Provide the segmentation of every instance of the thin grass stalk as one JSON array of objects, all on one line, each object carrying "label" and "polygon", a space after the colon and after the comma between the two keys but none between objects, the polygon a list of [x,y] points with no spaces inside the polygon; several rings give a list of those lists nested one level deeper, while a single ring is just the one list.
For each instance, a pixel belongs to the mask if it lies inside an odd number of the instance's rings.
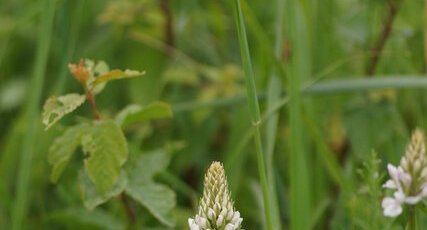
[{"label": "thin grass stalk", "polygon": [[255,148],[256,146],[257,163],[261,184],[263,196],[265,220],[267,227],[267,229],[272,230],[273,228],[271,215],[270,210],[271,210],[270,206],[269,191],[268,187],[263,150],[260,131],[259,127],[261,122],[261,118],[257,96],[254,76],[253,74],[251,61],[245,28],[244,20],[243,18],[240,0],[235,0],[234,10],[234,14],[238,35],[240,50],[246,81],[247,92],[248,102],[254,132]]},{"label": "thin grass stalk", "polygon": [[[274,161],[274,150],[276,139],[276,135],[279,116],[279,109],[266,120],[266,151],[265,149],[266,157],[266,162],[267,176],[269,188],[271,205],[272,223],[275,229],[282,229],[280,217],[280,212],[276,186],[275,168]],[[274,56],[275,59],[280,60],[281,56],[283,39],[283,25],[282,23],[283,19],[284,1],[276,0],[275,4],[276,10],[276,14]],[[281,73],[277,70],[272,72],[269,82],[267,93],[267,111],[271,111],[279,100],[282,89],[282,82],[278,76]],[[286,76],[282,76],[283,80]]]},{"label": "thin grass stalk", "polygon": [[369,79],[368,78],[362,79],[361,78],[348,80],[336,80],[321,82],[309,85],[303,87],[302,92],[305,95],[334,94],[341,93],[360,92],[377,89],[398,89],[409,88],[413,89],[418,88],[423,88],[427,87],[427,79],[423,76],[411,76],[376,76],[375,78]]},{"label": "thin grass stalk", "polygon": [[[427,88],[427,79],[422,75],[405,75],[393,76],[379,76],[375,78],[355,77],[357,79],[341,80],[334,80],[316,83],[312,83],[302,87],[301,90],[302,96],[312,96],[332,94],[343,93],[358,93],[370,90],[393,89],[416,89]],[[215,99],[210,101],[200,102],[201,101],[184,102],[173,105],[173,113],[179,113],[207,108],[220,107],[233,106],[238,104],[242,104],[246,101],[246,97],[240,95],[235,97]],[[285,92],[281,92],[282,97],[279,101],[285,102],[275,106],[274,110],[269,113],[274,112],[284,106],[288,98]],[[258,100],[266,100],[266,94],[264,91],[257,94]]]},{"label": "thin grass stalk", "polygon": [[41,98],[46,67],[54,17],[55,5],[56,1],[50,0],[44,0],[44,14],[42,14],[41,24],[39,29],[38,46],[35,62],[35,67],[31,82],[31,90],[29,94],[29,100],[25,111],[26,117],[27,131],[24,136],[22,150],[20,154],[20,158],[18,168],[18,173],[16,193],[17,194],[13,204],[11,228],[13,230],[20,230],[24,224],[24,219],[27,213],[30,187],[30,178],[36,140],[37,127],[39,127],[38,122],[33,120],[39,115],[39,105]]},{"label": "thin grass stalk", "polygon": [[[266,136],[265,140],[266,146],[265,152],[266,156],[266,162],[267,176],[269,188],[271,205],[271,211],[273,224],[277,229],[281,229],[280,214],[278,204],[278,199],[276,191],[275,171],[274,158],[274,150],[276,138],[277,129],[279,114],[278,114],[280,110],[276,110],[266,121],[266,128],[265,132]],[[278,100],[280,100],[281,82],[277,76],[273,75],[270,79],[268,87],[267,104],[267,111],[271,111],[274,107]]]},{"label": "thin grass stalk", "polygon": [[307,39],[308,39],[306,19],[303,14],[301,3],[300,1],[287,1],[288,31],[292,53],[289,64],[287,67],[288,75],[289,108],[289,123],[290,127],[289,154],[289,170],[290,190],[289,194],[290,208],[290,229],[301,230],[305,230],[310,228],[310,217],[311,213],[310,202],[310,192],[309,175],[306,152],[304,151],[302,131],[303,127],[301,117],[302,104],[300,91],[301,87],[301,79],[309,79],[310,75],[309,64],[311,59],[308,49],[309,45]]}]

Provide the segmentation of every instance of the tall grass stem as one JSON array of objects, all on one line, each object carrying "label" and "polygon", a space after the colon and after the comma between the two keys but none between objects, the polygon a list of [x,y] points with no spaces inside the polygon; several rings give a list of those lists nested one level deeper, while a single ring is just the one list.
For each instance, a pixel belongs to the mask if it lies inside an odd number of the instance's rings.
[{"label": "tall grass stem", "polygon": [[311,195],[309,178],[310,178],[308,167],[308,157],[303,144],[303,128],[301,116],[302,108],[301,95],[300,93],[302,80],[308,80],[310,76],[310,66],[311,58],[309,50],[309,44],[308,40],[309,36],[308,31],[307,18],[304,14],[302,2],[298,1],[287,1],[287,15],[288,33],[290,44],[292,48],[292,55],[287,66],[288,78],[289,108],[289,124],[290,128],[289,149],[289,182],[290,220],[290,229],[295,230],[306,230],[310,228],[310,223],[311,207]]},{"label": "tall grass stem", "polygon": [[16,193],[16,197],[13,204],[11,228],[13,230],[20,230],[24,224],[24,219],[27,213],[30,188],[30,184],[32,165],[32,161],[35,153],[35,146],[39,124],[33,120],[38,117],[41,97],[47,62],[54,18],[55,5],[56,1],[52,0],[44,0],[44,13],[42,14],[41,23],[39,30],[38,45],[35,62],[35,66],[31,82],[31,89],[27,106],[25,112],[26,117],[25,121],[28,128],[24,136],[22,149],[20,153],[20,158],[18,168],[18,173]]},{"label": "tall grass stem", "polygon": [[273,228],[271,215],[270,210],[271,210],[270,206],[269,191],[267,181],[267,177],[265,167],[264,155],[263,150],[260,131],[259,127],[261,122],[261,118],[257,95],[255,81],[251,61],[247,39],[246,34],[245,26],[243,17],[242,12],[240,0],[235,0],[234,11],[234,15],[237,28],[239,42],[241,55],[243,66],[246,82],[248,102],[254,132],[255,148],[256,146],[257,163],[261,184],[263,196],[265,220],[267,227],[267,229],[272,230]]}]

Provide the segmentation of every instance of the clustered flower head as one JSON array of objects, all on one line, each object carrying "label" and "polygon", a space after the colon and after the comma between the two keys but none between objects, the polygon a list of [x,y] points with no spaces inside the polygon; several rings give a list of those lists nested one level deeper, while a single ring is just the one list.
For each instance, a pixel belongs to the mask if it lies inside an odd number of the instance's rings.
[{"label": "clustered flower head", "polygon": [[400,165],[396,167],[390,164],[387,167],[391,179],[386,182],[383,187],[394,191],[393,196],[384,198],[382,202],[384,216],[395,217],[402,213],[402,206],[405,204],[410,205],[414,205],[427,196],[427,159],[425,149],[424,133],[420,129],[416,129],[412,135],[411,140],[406,149],[405,155],[401,159]]},{"label": "clustered flower head", "polygon": [[189,218],[188,222],[191,230],[240,230],[241,228],[242,219],[239,212],[235,210],[233,202],[231,198],[223,166],[218,162],[213,162],[209,168],[205,176],[203,196],[201,200],[200,200],[198,213],[194,218]]}]

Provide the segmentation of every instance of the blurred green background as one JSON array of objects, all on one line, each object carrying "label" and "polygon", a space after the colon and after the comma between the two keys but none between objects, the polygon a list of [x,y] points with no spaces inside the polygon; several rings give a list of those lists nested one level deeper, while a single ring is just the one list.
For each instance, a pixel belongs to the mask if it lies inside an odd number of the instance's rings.
[{"label": "blurred green background", "polygon": [[[176,220],[176,229],[187,229],[187,219],[196,213],[198,200],[202,193],[203,176],[211,161],[218,160],[224,163],[235,205],[242,215],[244,229],[265,229],[262,195],[252,137],[250,114],[246,103],[245,84],[233,11],[233,1],[159,0],[110,1],[92,0],[1,0],[0,8],[0,229],[8,229],[17,213],[22,213],[23,229],[127,229],[126,217],[118,201],[114,199],[90,212],[83,207],[76,178],[81,162],[75,159],[56,186],[49,181],[50,167],[47,161],[47,151],[54,137],[61,133],[61,128],[44,131],[40,120],[44,100],[49,96],[82,91],[78,83],[70,74],[67,65],[83,58],[106,61],[111,68],[146,70],[146,76],[113,82],[97,98],[98,109],[106,117],[111,117],[128,104],[145,105],[154,101],[163,101],[172,104],[173,119],[160,120],[135,126],[125,132],[130,148],[148,151],[164,146],[173,150],[170,166],[155,178],[176,191],[177,205],[173,212]],[[400,226],[399,220],[384,219],[380,205],[382,177],[387,162],[398,163],[410,133],[416,127],[426,128],[427,93],[425,36],[427,11],[424,1],[382,0],[276,0],[272,1],[246,0],[242,4],[257,89],[262,113],[270,111],[263,121],[261,131],[273,206],[278,214],[274,217],[275,229],[299,228],[289,224],[303,219],[311,229],[381,229]],[[138,221],[136,229],[166,229],[142,207],[133,201]],[[85,105],[60,122],[62,126],[68,126],[85,117],[91,117],[89,105]],[[287,91],[302,88],[301,101],[287,105]],[[292,156],[301,160],[295,168],[290,164]],[[376,151],[381,163],[377,164],[371,153]],[[291,208],[292,202],[303,205],[300,210]]]}]

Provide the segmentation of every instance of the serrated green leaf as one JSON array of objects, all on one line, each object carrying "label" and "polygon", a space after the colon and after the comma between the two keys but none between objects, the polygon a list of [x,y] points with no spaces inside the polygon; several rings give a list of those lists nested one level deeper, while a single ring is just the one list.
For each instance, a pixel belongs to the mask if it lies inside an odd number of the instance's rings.
[{"label": "serrated green leaf", "polygon": [[82,105],[85,100],[85,95],[75,94],[77,93],[68,94],[63,96],[58,96],[60,97],[53,96],[47,99],[44,105],[43,110],[42,121],[45,126],[45,130],[49,129],[49,128],[64,116],[69,113],[73,111],[81,105]]},{"label": "serrated green leaf", "polygon": [[82,140],[83,151],[87,157],[84,161],[86,170],[91,180],[95,185],[98,192],[103,193],[111,189],[119,176],[121,168],[127,159],[128,151],[126,140],[121,130],[113,120],[106,120],[104,121],[96,121],[92,127],[83,135]]},{"label": "serrated green leaf", "polygon": [[172,117],[172,109],[168,103],[160,102],[154,102],[146,106],[134,105],[130,105],[125,108],[117,115],[115,120],[120,127],[125,127],[134,123],[156,119],[168,118]]},{"label": "serrated green leaf", "polygon": [[170,160],[170,156],[163,150],[158,150],[151,153],[145,154],[141,156],[136,161],[134,165],[130,166],[129,172],[129,178],[128,185],[125,190],[127,194],[149,210],[152,215],[158,219],[162,223],[170,227],[174,227],[175,223],[172,215],[172,211],[176,204],[175,192],[166,186],[153,181],[153,176],[166,168]]},{"label": "serrated green leaf", "polygon": [[95,81],[96,77],[106,73],[109,71],[109,67],[107,63],[104,61],[98,61],[95,65],[95,62],[89,59],[86,60],[88,61],[87,64],[89,68],[90,66],[90,72],[91,76],[88,82],[87,81],[87,86],[88,88],[92,88],[92,91],[95,95],[100,93],[105,87],[107,82],[102,83],[98,84],[97,85],[92,87],[92,83]]},{"label": "serrated green leaf", "polygon": [[48,156],[48,161],[53,167],[51,175],[51,182],[56,183],[64,169],[70,160],[77,147],[78,147],[81,141],[81,138],[85,130],[87,130],[90,126],[86,123],[81,123],[81,124],[68,128],[62,135],[56,138],[51,146],[50,145]]},{"label": "serrated green leaf", "polygon": [[98,192],[95,186],[85,171],[81,170],[79,173],[79,182],[82,196],[84,204],[87,209],[92,210],[96,207],[106,202],[112,198],[120,194],[125,188],[127,184],[127,177],[126,173],[122,170],[119,177],[111,189],[104,193]]},{"label": "serrated green leaf", "polygon": [[94,87],[101,83],[107,82],[113,80],[126,78],[130,78],[144,75],[145,73],[145,71],[139,72],[141,71],[129,70],[128,69],[124,71],[116,69],[105,73],[96,77],[94,81],[91,83],[92,87]]}]

